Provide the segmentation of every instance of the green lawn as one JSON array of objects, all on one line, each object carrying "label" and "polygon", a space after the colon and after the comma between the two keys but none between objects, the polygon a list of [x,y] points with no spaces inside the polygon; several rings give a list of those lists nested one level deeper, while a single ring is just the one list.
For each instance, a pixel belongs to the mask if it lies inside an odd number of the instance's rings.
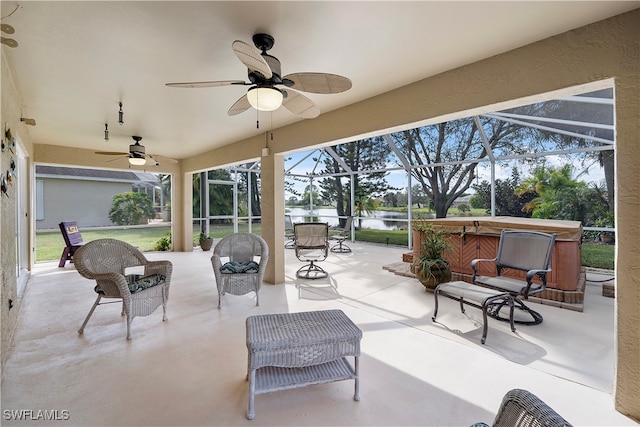
[{"label": "green lawn", "polygon": [[[122,240],[136,246],[143,252],[153,251],[154,246],[170,229],[170,225],[164,227],[128,228],[113,228],[97,230],[85,229],[81,230],[84,242],[107,237]],[[596,243],[582,243],[582,266],[607,269],[614,269],[615,246]],[[59,231],[36,232],[36,262],[58,260],[64,247],[64,242]],[[408,234],[406,230],[385,230],[364,229],[356,231],[356,241],[360,241],[406,247],[408,243]],[[232,225],[211,225],[210,234],[212,238],[220,238],[230,234],[233,230]],[[193,233],[194,246],[198,244],[199,227],[194,226]],[[254,224],[251,230],[255,233],[260,234],[260,224]],[[247,224],[239,226],[239,231],[248,231]]]},{"label": "green lawn", "polygon": [[615,266],[615,245],[607,245],[599,243],[582,243],[582,265],[588,267],[599,268],[613,270]]},{"label": "green lawn", "polygon": [[[113,228],[96,230],[86,229],[81,230],[83,241],[86,242],[102,238],[112,238],[124,241],[136,246],[142,251],[152,251],[156,242],[170,230],[170,226],[164,227],[132,228],[125,229]],[[65,244],[60,231],[36,232],[36,262],[43,261],[47,261],[59,259],[64,248]]]}]

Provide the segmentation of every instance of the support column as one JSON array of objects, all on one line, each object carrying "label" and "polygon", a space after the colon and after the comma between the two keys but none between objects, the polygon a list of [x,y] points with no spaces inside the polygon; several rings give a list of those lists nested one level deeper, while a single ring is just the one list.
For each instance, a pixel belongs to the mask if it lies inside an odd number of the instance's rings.
[{"label": "support column", "polygon": [[193,220],[192,207],[192,173],[177,173],[172,175],[172,220],[173,242],[173,250],[177,252],[193,252],[193,228],[192,224]]},{"label": "support column", "polygon": [[[623,76],[616,79],[616,177],[615,207],[616,217],[616,255],[615,266],[616,288],[615,292],[616,310],[616,361],[615,406],[617,410],[637,421],[640,420],[640,372],[638,368],[640,361],[640,296],[639,258],[640,244],[637,238],[640,234],[640,198],[638,194],[638,178],[640,174],[640,152],[638,148],[640,105],[638,94],[638,72],[627,77]],[[640,16],[636,11],[635,17]]]},{"label": "support column", "polygon": [[284,283],[284,276],[285,254],[284,241],[284,156],[270,154],[261,158],[261,236],[267,242],[269,249],[269,258],[264,277],[266,283],[275,284]]}]

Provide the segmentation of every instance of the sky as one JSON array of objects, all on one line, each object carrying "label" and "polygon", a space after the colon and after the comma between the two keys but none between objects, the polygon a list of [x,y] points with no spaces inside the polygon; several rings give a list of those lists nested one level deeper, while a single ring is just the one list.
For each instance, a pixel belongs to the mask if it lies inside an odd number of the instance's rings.
[{"label": "sky", "polygon": [[[587,173],[578,174],[586,168],[580,164],[579,159],[574,159],[573,161],[566,156],[549,156],[545,158],[548,165],[558,167],[569,161],[573,165],[574,173],[573,178],[583,181],[600,183],[604,178],[604,173],[602,169],[595,160],[591,161],[590,166]],[[401,188],[403,193],[407,185],[407,178],[404,171],[393,171],[388,174],[387,180],[391,186]],[[306,174],[311,172],[315,164],[311,158],[318,156],[317,152],[294,168],[292,172],[296,174]],[[512,167],[518,163],[512,160],[511,165],[504,166],[500,165],[496,165],[495,178],[503,180],[511,177]],[[476,182],[478,183],[484,180],[490,181],[491,174],[490,170],[490,166],[488,162],[481,162],[478,168],[479,173]],[[310,151],[306,151],[288,156],[285,162],[285,170],[286,170],[305,157]],[[519,164],[521,175],[523,179],[530,175],[531,166]],[[296,190],[302,193],[308,182],[298,182],[291,180],[287,181],[294,182]],[[293,194],[286,192],[285,199],[288,200]],[[322,165],[316,168],[316,173],[322,169]],[[416,183],[415,179],[412,179],[412,184]],[[467,193],[474,193],[471,189]]]}]

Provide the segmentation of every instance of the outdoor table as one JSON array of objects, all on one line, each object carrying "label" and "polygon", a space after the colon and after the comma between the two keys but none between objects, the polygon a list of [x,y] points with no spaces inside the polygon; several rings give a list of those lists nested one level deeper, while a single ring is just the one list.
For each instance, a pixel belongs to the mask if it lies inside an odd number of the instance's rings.
[{"label": "outdoor table", "polygon": [[[354,400],[359,400],[359,361],[362,332],[341,310],[326,310],[320,311],[259,315],[251,316],[246,319],[246,342],[248,350],[248,365],[249,397],[247,419],[254,419],[254,396],[258,394],[310,385],[353,379],[355,380]],[[354,357],[353,367],[347,360],[348,355]]]}]

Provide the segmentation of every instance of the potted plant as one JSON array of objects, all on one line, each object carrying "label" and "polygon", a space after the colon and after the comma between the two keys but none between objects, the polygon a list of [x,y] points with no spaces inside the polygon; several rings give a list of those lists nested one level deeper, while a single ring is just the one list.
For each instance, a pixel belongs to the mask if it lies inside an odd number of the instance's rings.
[{"label": "potted plant", "polygon": [[432,224],[422,222],[414,225],[414,230],[419,232],[420,236],[420,242],[417,257],[413,262],[412,268],[416,276],[427,290],[434,290],[439,283],[447,282],[451,280],[451,269],[448,261],[444,257],[444,253],[452,246],[444,230],[434,228]]},{"label": "potted plant", "polygon": [[213,239],[210,237],[211,236],[203,231],[201,231],[199,237],[199,242],[200,246],[203,251],[209,251],[211,248],[213,244]]}]

